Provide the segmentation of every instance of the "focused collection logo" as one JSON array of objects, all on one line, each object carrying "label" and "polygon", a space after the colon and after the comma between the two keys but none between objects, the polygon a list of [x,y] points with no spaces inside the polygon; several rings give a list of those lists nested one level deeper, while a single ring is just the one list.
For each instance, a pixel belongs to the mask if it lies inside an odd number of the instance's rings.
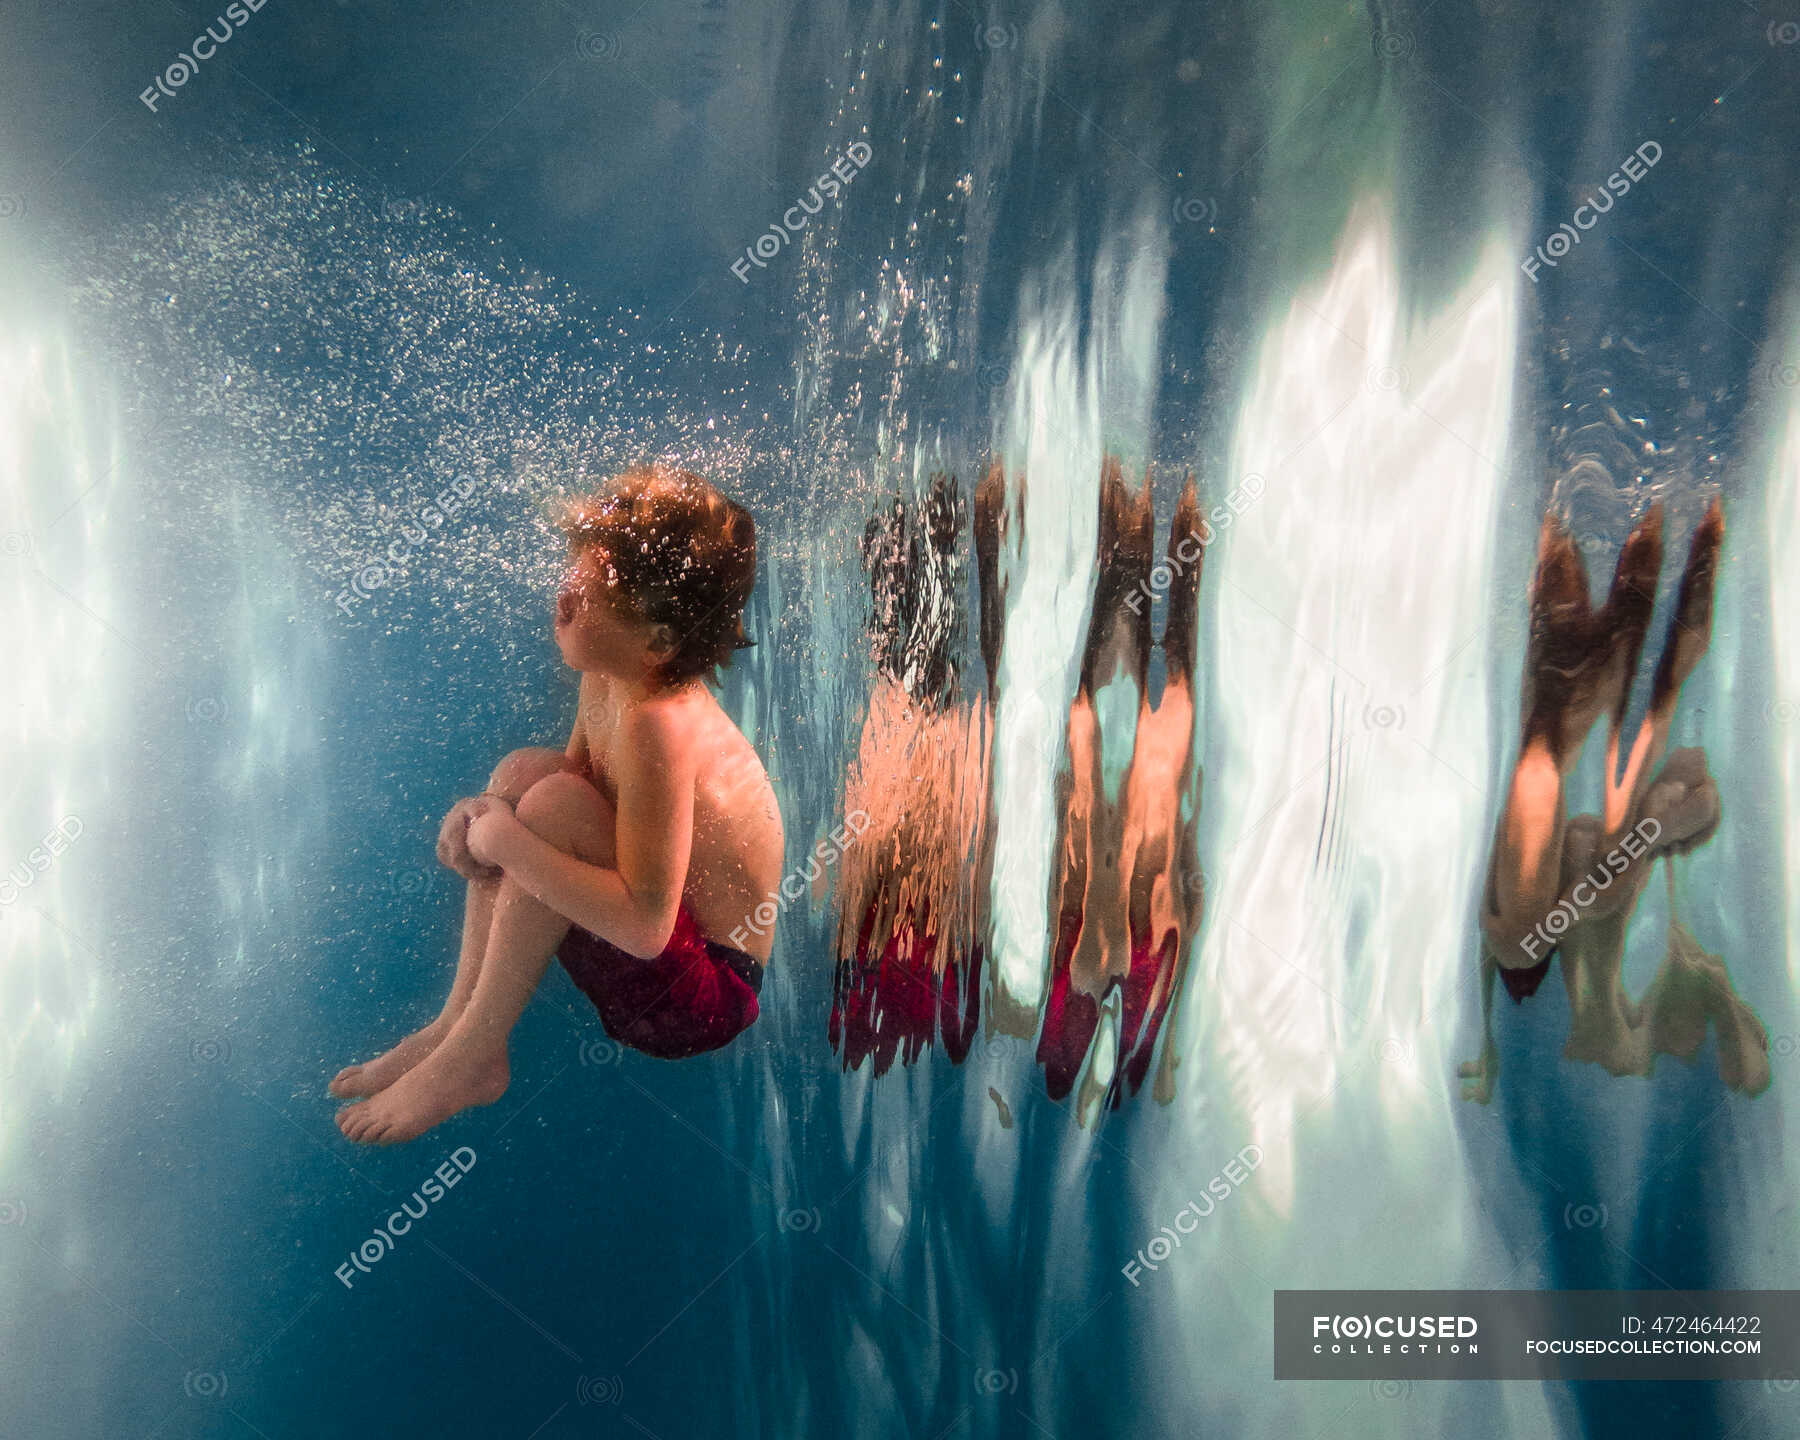
[{"label": "focused collection logo", "polygon": [[1361,1314],[1315,1314],[1310,1318],[1314,1354],[1477,1354],[1480,1348],[1473,1341],[1480,1328],[1475,1317],[1467,1315]]}]

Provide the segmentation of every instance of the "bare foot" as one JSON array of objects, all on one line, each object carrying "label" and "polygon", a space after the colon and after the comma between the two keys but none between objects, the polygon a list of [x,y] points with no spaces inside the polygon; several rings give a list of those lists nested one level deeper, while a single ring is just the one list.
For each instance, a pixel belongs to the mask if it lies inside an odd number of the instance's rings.
[{"label": "bare foot", "polygon": [[1461,1062],[1458,1067],[1458,1075],[1463,1081],[1462,1098],[1486,1105],[1490,1102],[1500,1069],[1498,1050],[1491,1038],[1486,1038],[1483,1044],[1481,1054],[1476,1060]]},{"label": "bare foot", "polygon": [[385,1053],[370,1061],[345,1067],[329,1082],[329,1093],[339,1098],[351,1099],[372,1096],[398,1079],[430,1054],[448,1032],[451,1023],[441,1015],[429,1024],[403,1039]]},{"label": "bare foot", "polygon": [[467,1031],[454,1026],[439,1045],[409,1071],[372,1098],[340,1109],[337,1116],[339,1129],[357,1143],[390,1145],[409,1141],[466,1108],[494,1103],[505,1091],[511,1078],[503,1042],[498,1048],[478,1042]]}]

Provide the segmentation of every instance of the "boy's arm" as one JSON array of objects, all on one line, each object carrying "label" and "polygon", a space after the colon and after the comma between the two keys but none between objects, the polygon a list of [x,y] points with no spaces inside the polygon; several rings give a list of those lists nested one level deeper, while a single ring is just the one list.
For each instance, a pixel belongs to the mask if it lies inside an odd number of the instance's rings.
[{"label": "boy's arm", "polygon": [[509,877],[542,903],[631,954],[647,958],[661,953],[673,932],[691,853],[696,765],[667,714],[653,707],[631,715],[623,751],[636,761],[618,777],[617,869],[606,869],[570,856],[516,823],[508,827],[496,859]]},{"label": "boy's arm", "polygon": [[587,736],[584,715],[584,706],[578,702],[575,720],[566,749],[566,759],[584,775],[590,773],[591,753]]}]

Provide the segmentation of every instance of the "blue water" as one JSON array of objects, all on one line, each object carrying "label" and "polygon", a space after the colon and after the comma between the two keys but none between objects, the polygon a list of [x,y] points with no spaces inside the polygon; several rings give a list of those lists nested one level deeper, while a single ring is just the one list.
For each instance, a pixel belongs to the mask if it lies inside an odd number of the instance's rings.
[{"label": "blue water", "polygon": [[[1800,1431],[1792,1383],[1274,1382],[1269,1296],[1275,1288],[1796,1288],[1787,1116],[1796,1025],[1800,596],[1786,574],[1800,522],[1796,179],[1800,11],[1739,3],[1029,7],[764,5],[300,6],[269,0],[176,85],[169,75],[214,14],[182,5],[0,12],[0,595],[5,595],[3,867],[73,816],[80,836],[0,916],[0,1434],[38,1437],[685,1436],[1777,1436]],[[834,918],[827,898],[785,911],[756,1027],[726,1052],[672,1065],[616,1052],[559,969],[515,1032],[509,1093],[401,1149],[359,1150],[336,1132],[326,1080],[431,1017],[449,983],[462,898],[431,856],[438,817],[509,748],[562,740],[575,694],[546,633],[557,555],[542,502],[652,455],[698,468],[756,512],[763,574],[723,699],[775,777],[794,858],[837,825],[872,677],[856,543],[868,515],[947,469],[971,488],[993,455],[1031,476],[996,721],[1007,756],[1041,754],[1021,715],[1062,713],[1085,637],[1101,455],[1152,466],[1160,534],[1188,468],[1212,503],[1255,473],[1267,488],[1206,556],[1198,660],[1207,920],[1188,972],[1175,1091],[1099,1115],[1048,1099],[1028,1041],[984,1035],[967,1060],[844,1073],[827,1041]],[[1569,1011],[1558,979],[1495,1018],[1503,1071],[1491,1106],[1460,1100],[1455,1066],[1479,1047],[1475,901],[1516,734],[1527,584],[1545,506],[1572,516],[1600,573],[1649,495],[1668,502],[1672,558],[1717,488],[1730,524],[1712,650],[1684,693],[1675,743],[1707,746],[1727,824],[1677,871],[1681,916],[1767,1024],[1775,1083],[1752,1101],[1721,1086],[1713,1050],[1626,1080],[1560,1059]],[[1030,1006],[1041,999],[1051,791],[1022,769],[998,777],[994,981]],[[1133,1284],[1121,1267],[1249,1143],[1268,1159],[1165,1267]],[[1521,265],[1646,140],[1661,158],[1553,267]],[[442,1165],[457,1181],[366,1271],[358,1247]],[[859,144],[842,193],[753,264],[757,240]],[[1638,994],[1662,959],[1660,879],[1634,926],[1625,978]],[[392,571],[385,547],[449,486],[468,500]],[[971,614],[965,684],[982,690]]]}]

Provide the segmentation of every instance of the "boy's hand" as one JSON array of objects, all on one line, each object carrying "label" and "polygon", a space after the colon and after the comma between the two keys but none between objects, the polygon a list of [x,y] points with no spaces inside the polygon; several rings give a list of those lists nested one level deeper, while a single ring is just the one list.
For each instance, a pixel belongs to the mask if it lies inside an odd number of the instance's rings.
[{"label": "boy's hand", "polygon": [[480,859],[470,850],[469,835],[472,822],[489,807],[505,808],[500,802],[489,796],[479,796],[458,801],[447,814],[442,825],[436,853],[441,863],[469,881],[494,881],[503,877],[501,869]]},{"label": "boy's hand", "polygon": [[511,833],[522,828],[510,806],[500,799],[485,795],[468,802],[473,808],[466,835],[466,845],[468,852],[478,864],[490,867],[495,878],[502,874],[502,852]]}]

